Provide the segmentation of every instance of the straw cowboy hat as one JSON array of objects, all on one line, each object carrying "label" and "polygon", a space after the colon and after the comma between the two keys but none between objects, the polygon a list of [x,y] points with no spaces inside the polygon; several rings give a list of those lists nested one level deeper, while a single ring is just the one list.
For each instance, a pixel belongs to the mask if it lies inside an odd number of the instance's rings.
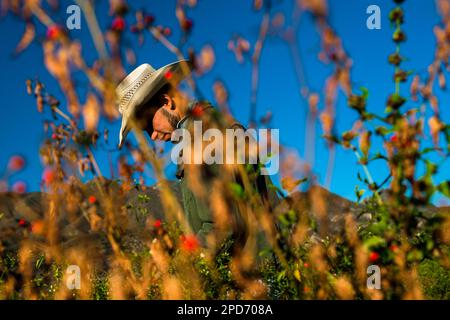
[{"label": "straw cowboy hat", "polygon": [[135,114],[136,110],[150,100],[164,85],[169,83],[173,85],[182,80],[186,75],[182,68],[183,63],[189,64],[188,60],[181,60],[162,67],[156,70],[149,64],[142,64],[130,73],[116,88],[116,93],[118,109],[122,116],[122,122],[119,137],[119,148],[121,148],[127,135],[131,128],[130,122]]}]

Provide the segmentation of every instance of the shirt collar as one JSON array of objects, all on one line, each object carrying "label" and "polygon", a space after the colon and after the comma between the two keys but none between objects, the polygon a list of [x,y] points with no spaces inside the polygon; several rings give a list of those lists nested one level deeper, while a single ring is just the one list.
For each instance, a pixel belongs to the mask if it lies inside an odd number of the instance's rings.
[{"label": "shirt collar", "polygon": [[176,127],[177,129],[182,128],[183,123],[190,117],[191,111],[195,105],[196,105],[197,101],[191,101],[188,106],[188,108],[185,116],[179,121],[178,122]]},{"label": "shirt collar", "polygon": [[[200,101],[194,100],[189,103],[187,111],[185,116],[178,122],[176,127],[177,129],[182,128],[183,124],[192,116],[192,111],[194,107],[198,104],[202,105],[202,101]],[[209,103],[206,103],[206,106],[204,106],[204,109],[211,107]],[[205,102],[204,100],[203,102]]]}]

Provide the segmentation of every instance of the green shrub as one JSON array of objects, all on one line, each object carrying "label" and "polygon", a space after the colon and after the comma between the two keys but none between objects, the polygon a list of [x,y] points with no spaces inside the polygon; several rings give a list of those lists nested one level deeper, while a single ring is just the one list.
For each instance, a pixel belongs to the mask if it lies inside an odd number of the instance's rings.
[{"label": "green shrub", "polygon": [[443,300],[441,299],[450,300],[450,270],[446,269],[440,265],[437,261],[427,259],[420,263],[418,270],[420,279],[424,294],[428,299]]}]

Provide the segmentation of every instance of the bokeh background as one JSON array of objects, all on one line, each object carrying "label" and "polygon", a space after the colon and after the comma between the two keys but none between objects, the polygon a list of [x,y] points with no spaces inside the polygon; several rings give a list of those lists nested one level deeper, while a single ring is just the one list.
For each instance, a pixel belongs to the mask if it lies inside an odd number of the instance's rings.
[{"label": "bokeh background", "polygon": [[[44,67],[42,47],[37,43],[32,43],[28,49],[16,56],[12,53],[24,31],[24,24],[10,15],[1,17],[0,24],[0,168],[6,168],[10,156],[18,154],[24,156],[27,162],[26,169],[14,176],[11,181],[26,181],[28,191],[39,191],[43,168],[39,155],[39,149],[42,142],[47,137],[43,129],[43,121],[52,119],[50,112],[38,113],[33,97],[26,94],[25,80],[38,78],[45,84],[48,91],[62,100],[61,108],[65,109],[63,95],[57,83]],[[214,48],[215,64],[211,71],[196,79],[200,89],[204,96],[214,103],[213,85],[216,80],[222,80],[230,94],[230,107],[234,116],[246,126],[249,120],[251,87],[251,63],[248,55],[243,63],[238,63],[234,53],[228,49],[228,41],[238,34],[251,43],[251,52],[256,41],[263,12],[253,10],[253,0],[232,0],[224,1],[200,0],[195,8],[187,11],[194,24],[183,54],[190,47],[197,51],[209,44]],[[393,5],[391,1],[377,0],[329,0],[330,22],[343,41],[344,47],[353,60],[352,77],[354,88],[365,87],[369,90],[368,110],[382,114],[387,96],[394,89],[393,67],[387,63],[387,56],[395,50],[391,40],[392,30],[387,16]],[[260,82],[257,98],[257,118],[263,117],[270,110],[274,115],[270,127],[280,129],[280,142],[298,152],[300,157],[305,157],[305,131],[308,104],[300,92],[289,47],[278,35],[269,34],[262,52],[260,68]],[[404,25],[408,40],[402,47],[402,52],[408,58],[403,67],[425,76],[427,67],[433,60],[435,40],[433,28],[439,21],[434,1],[417,0],[405,2],[404,8],[408,15]],[[312,18],[307,15],[302,15],[297,35],[305,77],[311,90],[322,94],[324,81],[332,71],[332,66],[324,64],[317,59],[320,49],[320,42]],[[327,186],[331,191],[355,201],[354,189],[357,184],[363,187],[356,174],[363,171],[351,151],[337,147],[331,185]],[[135,50],[137,64],[127,66],[128,72],[141,63],[150,63],[156,68],[176,60],[176,57],[147,33],[144,44],[140,46],[136,36],[128,32],[124,40],[127,45]],[[115,150],[120,126],[120,120],[112,121],[102,119],[99,125],[99,132],[106,128],[110,131],[109,146],[101,142],[95,151],[95,156],[105,176],[111,177],[117,176],[117,170],[110,171],[110,163],[114,169],[121,151]],[[173,31],[169,39],[176,43],[180,36],[175,11],[175,0],[149,0],[128,2],[134,9],[144,8],[156,18],[155,23],[170,27]],[[314,141],[316,148],[313,169],[319,183],[324,184],[328,160],[328,151],[325,140],[318,138]],[[339,95],[337,105],[337,131],[341,132],[350,129],[357,116],[347,105],[345,96]],[[71,30],[70,35],[82,42],[87,63],[96,60],[96,53],[85,19],[81,18],[81,30]],[[381,8],[382,30],[370,30],[366,28],[367,6],[375,4]],[[294,1],[273,1],[272,16],[282,13],[285,25],[291,24]],[[102,28],[111,25],[113,17],[109,15],[107,1],[96,1],[96,14]],[[381,162],[374,161],[369,166],[376,182],[381,182],[388,174],[387,167]],[[449,96],[446,92],[438,94],[441,104],[441,118],[446,124],[450,121]],[[67,16],[65,10],[73,1],[61,1],[61,8],[51,17],[64,26]],[[449,178],[450,161],[446,159],[436,177],[436,184]],[[81,78],[76,80],[79,96],[83,98],[88,89],[86,81]],[[42,25],[37,28],[37,41],[44,40],[46,31]],[[433,201],[439,205],[448,204],[445,199],[437,197]],[[382,150],[381,142],[375,139],[373,150]],[[167,169],[168,176],[174,179],[173,166],[169,165]],[[316,125],[316,138],[323,134],[320,125]],[[127,28],[134,23],[134,17],[127,16]],[[431,137],[425,135],[423,143],[432,145]],[[154,181],[150,173],[145,182],[151,185]],[[407,91],[410,85],[403,85],[401,89]],[[280,176],[273,179],[278,185]],[[323,98],[318,106],[323,109]],[[440,163],[444,160],[435,158]]]}]

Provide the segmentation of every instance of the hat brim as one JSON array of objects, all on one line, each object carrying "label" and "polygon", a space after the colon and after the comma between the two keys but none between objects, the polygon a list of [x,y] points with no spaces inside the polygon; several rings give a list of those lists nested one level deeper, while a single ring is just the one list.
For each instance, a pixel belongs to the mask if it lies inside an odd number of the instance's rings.
[{"label": "hat brim", "polygon": [[167,65],[156,70],[152,74],[135,93],[131,99],[126,109],[122,115],[122,122],[119,137],[119,150],[123,145],[125,140],[131,128],[130,123],[138,107],[149,101],[164,85],[169,83],[175,85],[186,77],[182,64],[185,62],[190,71],[188,60],[181,60]]}]

